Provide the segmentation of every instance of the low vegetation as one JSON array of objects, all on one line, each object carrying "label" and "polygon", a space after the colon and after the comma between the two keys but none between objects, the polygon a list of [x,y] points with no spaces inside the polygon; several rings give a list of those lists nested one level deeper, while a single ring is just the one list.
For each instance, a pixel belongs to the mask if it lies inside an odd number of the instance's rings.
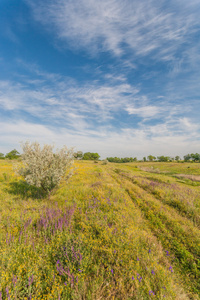
[{"label": "low vegetation", "polygon": [[74,174],[69,180],[67,185],[63,178],[58,187],[54,189],[49,199],[40,193],[40,187],[31,186],[13,172],[13,161],[1,159],[0,164],[0,275],[0,299],[118,299],[180,299],[200,299],[200,203],[199,182],[182,177],[176,177],[180,174],[200,176],[199,163],[170,163],[136,162],[120,164],[114,163],[96,163],[88,161],[76,160]]}]

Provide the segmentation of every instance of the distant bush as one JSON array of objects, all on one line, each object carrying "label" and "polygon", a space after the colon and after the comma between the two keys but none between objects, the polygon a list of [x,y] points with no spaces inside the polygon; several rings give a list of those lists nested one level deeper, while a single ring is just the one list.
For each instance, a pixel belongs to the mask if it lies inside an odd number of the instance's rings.
[{"label": "distant bush", "polygon": [[43,150],[37,142],[30,144],[27,142],[22,145],[23,150],[22,159],[24,166],[24,168],[19,169],[18,173],[23,176],[28,184],[33,186],[40,187],[47,193],[51,194],[50,193],[60,182],[62,178],[68,179],[71,175],[71,172],[68,172],[68,176],[66,173],[68,169],[69,169],[73,162],[73,149],[68,149],[65,145],[61,150],[57,150],[54,154],[53,149],[54,147],[50,145],[44,145]]},{"label": "distant bush", "polygon": [[108,164],[108,160],[106,159],[102,161],[102,165],[104,165]]}]

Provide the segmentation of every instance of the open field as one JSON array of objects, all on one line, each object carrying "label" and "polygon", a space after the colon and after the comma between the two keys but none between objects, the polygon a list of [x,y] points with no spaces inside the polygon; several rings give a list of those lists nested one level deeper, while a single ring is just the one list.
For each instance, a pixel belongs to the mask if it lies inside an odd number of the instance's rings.
[{"label": "open field", "polygon": [[42,197],[40,191],[28,186],[14,174],[12,167],[13,161],[0,161],[0,299],[96,299],[184,299],[200,299],[200,180],[200,163],[160,163],[154,162],[119,164],[110,163],[104,166],[101,162],[76,161],[74,173],[67,184],[63,181],[58,189],[54,191],[49,199]]}]

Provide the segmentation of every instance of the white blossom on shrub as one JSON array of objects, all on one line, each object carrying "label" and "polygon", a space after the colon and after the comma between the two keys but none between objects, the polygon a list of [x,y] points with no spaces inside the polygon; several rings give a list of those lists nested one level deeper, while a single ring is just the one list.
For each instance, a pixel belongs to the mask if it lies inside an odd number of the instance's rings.
[{"label": "white blossom on shrub", "polygon": [[26,182],[30,185],[38,187],[42,187],[43,190],[48,193],[59,184],[62,178],[67,179],[72,175],[72,171],[69,170],[73,162],[73,149],[69,149],[65,146],[61,149],[54,152],[53,151],[54,146],[46,145],[42,148],[38,142],[31,143],[27,142],[22,145],[23,153],[21,157],[24,167],[19,170],[19,174],[23,176]]}]

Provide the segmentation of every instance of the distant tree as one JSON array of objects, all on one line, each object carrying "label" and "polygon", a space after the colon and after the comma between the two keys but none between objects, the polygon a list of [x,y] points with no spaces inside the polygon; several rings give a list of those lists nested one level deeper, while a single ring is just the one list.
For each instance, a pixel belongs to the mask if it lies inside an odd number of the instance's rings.
[{"label": "distant tree", "polygon": [[0,159],[4,159],[4,154],[2,153],[0,153]]},{"label": "distant tree", "polygon": [[181,159],[180,156],[175,156],[175,160],[178,161],[182,160]]},{"label": "distant tree", "polygon": [[193,154],[192,152],[191,157],[194,162],[196,162],[200,161],[200,154],[197,153]]},{"label": "distant tree", "polygon": [[100,156],[98,153],[95,153],[88,152],[84,153],[84,154],[82,159],[85,160],[99,160]]},{"label": "distant tree", "polygon": [[150,155],[147,157],[149,161],[155,161],[156,159],[156,157],[152,155]]},{"label": "distant tree", "polygon": [[134,156],[133,161],[137,161],[137,157],[135,157]]},{"label": "distant tree", "polygon": [[78,151],[74,153],[74,158],[77,159],[82,159],[83,157],[83,152],[82,151]]},{"label": "distant tree", "polygon": [[188,154],[184,156],[184,161],[187,162],[191,160],[191,156],[192,155]]},{"label": "distant tree", "polygon": [[170,160],[170,157],[166,156],[158,156],[157,158],[159,162],[166,162]]},{"label": "distant tree", "polygon": [[11,151],[5,155],[5,158],[10,159],[15,159],[20,157],[19,152],[15,149]]},{"label": "distant tree", "polygon": [[146,157],[143,157],[143,161],[146,162],[147,161]]}]

